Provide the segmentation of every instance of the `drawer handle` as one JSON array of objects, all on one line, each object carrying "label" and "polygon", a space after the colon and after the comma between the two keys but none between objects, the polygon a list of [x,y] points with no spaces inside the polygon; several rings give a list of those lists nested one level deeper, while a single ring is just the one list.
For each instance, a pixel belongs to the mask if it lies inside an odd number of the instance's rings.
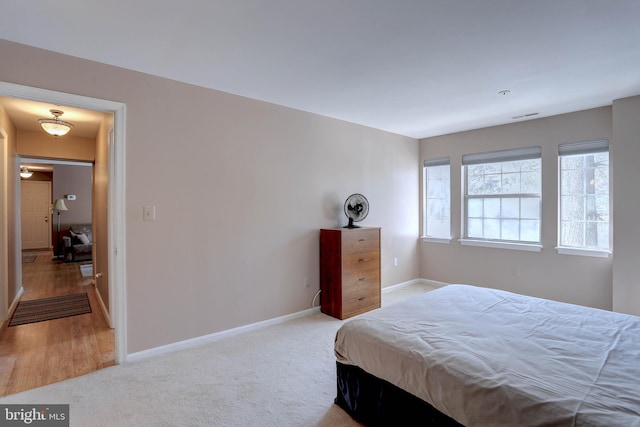
[{"label": "drawer handle", "polygon": [[366,240],[367,239],[361,238],[357,240],[360,242],[362,242]]},{"label": "drawer handle", "polygon": [[358,262],[362,262],[367,261],[367,258],[359,258]]},{"label": "drawer handle", "polygon": [[357,299],[360,301],[362,301],[366,299],[366,297],[361,297]]},{"label": "drawer handle", "polygon": [[367,280],[366,278],[359,278],[358,280],[359,282],[363,282]]}]

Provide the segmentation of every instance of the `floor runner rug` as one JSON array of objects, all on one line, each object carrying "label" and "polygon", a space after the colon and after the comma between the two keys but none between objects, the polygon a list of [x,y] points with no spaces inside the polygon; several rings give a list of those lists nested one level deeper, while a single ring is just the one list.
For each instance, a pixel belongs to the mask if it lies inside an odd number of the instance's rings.
[{"label": "floor runner rug", "polygon": [[32,300],[20,301],[17,306],[11,319],[9,326],[15,326],[68,317],[77,315],[91,313],[91,307],[89,302],[87,292]]}]

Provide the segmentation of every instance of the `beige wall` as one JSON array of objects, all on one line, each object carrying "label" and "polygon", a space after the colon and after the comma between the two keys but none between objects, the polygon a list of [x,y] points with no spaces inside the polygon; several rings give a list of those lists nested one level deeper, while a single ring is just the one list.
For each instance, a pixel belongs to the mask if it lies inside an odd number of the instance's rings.
[{"label": "beige wall", "polygon": [[[606,309],[612,309],[612,268],[613,258],[598,258],[557,254],[555,248],[557,244],[558,158],[558,144],[612,136],[612,111],[610,106],[569,114],[425,139],[420,142],[420,159],[451,156],[451,169],[452,231],[454,238],[451,244],[422,243],[420,261],[421,277],[451,283],[465,283],[507,290],[520,293]],[[462,246],[458,241],[461,233],[461,158],[463,154],[537,145],[542,146],[542,187],[543,195],[541,239],[543,249],[539,252],[529,252],[481,247]],[[614,256],[619,252],[616,246]],[[612,169],[617,167],[613,162]]]},{"label": "beige wall", "polygon": [[71,133],[61,138],[55,139],[41,131],[37,132],[22,130],[18,130],[17,143],[17,150],[20,155],[24,157],[36,157],[67,160],[73,160],[93,162],[94,158],[94,152],[95,140],[91,138],[73,136]]},{"label": "beige wall", "polygon": [[[74,224],[92,224],[92,169],[91,165],[86,166],[72,165],[64,165],[54,164],[53,169],[53,195],[52,200],[63,198],[67,195],[72,194],[76,196],[76,200],[65,200],[68,211],[61,212],[61,229],[65,229]],[[57,211],[53,215],[56,223]]]},{"label": "beige wall", "polygon": [[613,306],[614,310],[640,316],[640,250],[638,244],[640,240],[640,227],[638,223],[640,216],[640,169],[637,164],[640,159],[640,96],[618,100],[613,102],[613,143],[611,149],[613,199],[614,239],[615,253],[613,267]]},{"label": "beige wall", "polygon": [[[126,246],[128,352],[134,352],[308,309],[319,287],[318,254],[319,229],[345,223],[342,207],[346,196],[357,191],[367,195],[371,205],[369,216],[361,225],[382,226],[382,283],[387,286],[418,278],[419,157],[417,140],[286,108],[7,42],[0,41],[3,65],[0,69],[0,81],[10,82],[126,103]],[[156,222],[142,221],[142,206],[156,206]],[[398,267],[393,267],[392,258],[398,257]],[[308,277],[311,287],[304,287]]]}]

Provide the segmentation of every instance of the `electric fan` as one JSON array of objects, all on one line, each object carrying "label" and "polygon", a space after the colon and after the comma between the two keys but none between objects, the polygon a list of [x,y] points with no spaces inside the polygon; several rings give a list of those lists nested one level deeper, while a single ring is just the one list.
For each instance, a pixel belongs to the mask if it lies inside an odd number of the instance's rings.
[{"label": "electric fan", "polygon": [[369,202],[364,195],[356,193],[349,196],[346,200],[344,206],[344,211],[349,221],[346,228],[360,228],[354,224],[354,222],[358,222],[364,220],[368,214],[369,208]]}]

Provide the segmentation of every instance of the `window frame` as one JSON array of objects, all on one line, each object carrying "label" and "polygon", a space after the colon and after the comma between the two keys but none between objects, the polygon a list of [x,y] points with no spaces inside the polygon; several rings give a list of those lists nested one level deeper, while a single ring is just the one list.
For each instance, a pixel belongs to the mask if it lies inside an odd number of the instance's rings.
[{"label": "window frame", "polygon": [[[462,245],[490,247],[539,252],[542,248],[542,205],[543,201],[542,192],[542,150],[541,146],[528,147],[478,153],[462,155],[462,164],[461,219],[461,239],[459,240]],[[537,198],[539,207],[538,218],[539,228],[537,241],[531,241],[469,237],[469,222],[468,201],[475,198],[485,200],[495,198],[503,199],[514,198],[521,200],[525,198]],[[473,195],[469,193],[469,179],[468,166],[483,164],[488,164],[533,159],[539,160],[539,167],[538,171],[540,183],[540,191],[536,193],[516,193]],[[522,221],[521,212],[517,220]]]},{"label": "window frame", "polygon": [[[611,169],[609,143],[608,137],[597,139],[559,144],[558,149],[558,158],[557,171],[558,175],[557,226],[557,245],[555,249],[559,254],[608,258],[612,253],[612,211],[611,188]],[[608,179],[608,219],[607,223],[609,231],[608,248],[603,248],[584,246],[570,246],[562,244],[562,219],[563,215],[562,190],[563,186],[562,175],[562,158],[566,156],[572,156],[604,153],[605,151],[608,155],[608,166],[609,170]]]},{"label": "window frame", "polygon": [[[450,243],[452,239],[451,226],[451,166],[450,157],[440,157],[423,160],[423,207],[422,224],[422,239],[424,242],[439,243]],[[428,197],[429,192],[428,179],[428,168],[433,167],[438,167],[441,166],[448,166],[448,198],[447,196],[448,202],[448,232],[447,236],[432,236],[427,233],[428,227],[429,198]]]}]

